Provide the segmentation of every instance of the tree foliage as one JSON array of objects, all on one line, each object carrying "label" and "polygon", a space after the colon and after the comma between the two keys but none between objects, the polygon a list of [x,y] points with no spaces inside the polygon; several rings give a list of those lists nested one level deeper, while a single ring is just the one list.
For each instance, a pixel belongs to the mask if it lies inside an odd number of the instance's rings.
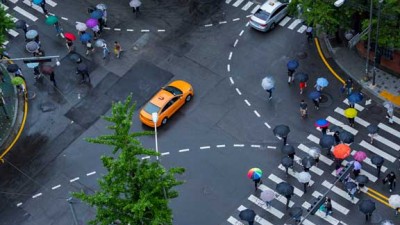
[{"label": "tree foliage", "polygon": [[14,23],[9,16],[5,15],[7,14],[4,8],[0,6],[0,44],[0,51],[1,53],[3,51],[3,47],[2,43],[4,43],[7,39],[7,35],[8,35],[7,31],[8,29],[12,29],[14,27]]},{"label": "tree foliage", "polygon": [[117,220],[122,224],[141,225],[172,225],[172,212],[168,205],[169,200],[178,196],[178,192],[172,189],[184,182],[175,179],[175,174],[183,174],[184,168],[171,168],[167,170],[159,163],[146,160],[140,160],[138,156],[154,156],[158,155],[155,151],[144,148],[137,138],[144,135],[149,135],[153,132],[142,132],[132,133],[130,132],[135,105],[131,103],[133,97],[129,95],[125,102],[118,102],[113,104],[112,109],[112,115],[104,117],[105,120],[113,124],[107,128],[113,131],[113,134],[100,136],[95,138],[87,138],[86,140],[92,143],[109,145],[113,147],[112,156],[101,156],[102,162],[108,173],[99,180],[100,189],[92,195],[87,194],[82,191],[78,193],[74,193],[74,196],[95,207],[97,211],[95,219],[89,223],[96,224],[108,225]]}]

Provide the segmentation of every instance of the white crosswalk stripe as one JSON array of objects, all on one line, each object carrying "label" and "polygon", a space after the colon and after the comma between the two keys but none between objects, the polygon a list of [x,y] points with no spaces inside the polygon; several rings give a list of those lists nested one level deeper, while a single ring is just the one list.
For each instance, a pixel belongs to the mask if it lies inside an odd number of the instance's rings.
[{"label": "white crosswalk stripe", "polygon": [[[350,210],[345,207],[341,205],[335,201],[331,199],[332,208],[341,213],[345,215],[347,215],[348,214]],[[312,194],[313,197],[318,198],[320,196],[322,196],[322,194],[317,191],[314,191]]]},{"label": "white crosswalk stripe", "polygon": [[264,210],[269,212],[273,215],[280,219],[284,216],[284,213],[283,213],[272,206],[271,206],[268,208],[265,202],[253,195],[250,195],[248,198],[248,200],[259,206],[260,208],[264,209]]},{"label": "white crosswalk stripe", "polygon": [[[276,193],[277,197],[274,199],[280,202],[285,205],[286,205],[287,200],[284,196],[278,195],[280,194]],[[274,190],[270,188],[263,184],[262,184],[257,188],[261,190],[261,191],[265,191],[270,190],[275,192]],[[294,203],[291,199],[291,201],[289,201],[289,207],[291,207],[295,204]]]},{"label": "white crosswalk stripe", "polygon": [[399,151],[400,149],[400,145],[397,144],[383,137],[378,134],[374,138],[374,140],[378,141],[397,151]]},{"label": "white crosswalk stripe", "polygon": [[250,1],[246,3],[242,8],[242,10],[247,11],[254,3]]},{"label": "white crosswalk stripe", "polygon": [[[362,162],[366,164],[367,164],[372,167],[376,169],[376,166],[373,164],[372,163],[370,158],[368,157]],[[384,174],[385,171],[386,173],[387,167],[383,166],[382,165],[381,170]],[[353,155],[358,151],[353,150],[351,153],[351,155]]]},{"label": "white crosswalk stripe", "polygon": [[[351,198],[347,192],[335,186],[333,186],[331,190],[336,193],[336,194],[349,201],[353,203],[354,204],[355,204],[360,200],[356,197],[355,196],[353,201],[352,202]],[[325,180],[324,180],[322,184],[324,186],[329,189],[332,185],[331,183]]]},{"label": "white crosswalk stripe", "polygon": [[[359,111],[363,111],[364,109],[364,107],[356,103],[354,106],[355,109]],[[348,99],[347,98],[342,102],[345,103],[346,105],[350,105]]]},{"label": "white crosswalk stripe", "polygon": [[261,6],[260,5],[256,5],[251,11],[251,14],[253,14],[257,12],[257,11]]},{"label": "white crosswalk stripe", "polygon": [[228,222],[234,225],[244,225],[244,224],[235,218],[231,216],[227,219]]},{"label": "white crosswalk stripe", "polygon": [[297,19],[295,20],[289,25],[288,29],[292,30],[303,21],[301,19]]},{"label": "white crosswalk stripe", "polygon": [[[257,222],[262,225],[273,225],[273,224],[261,217],[257,215],[256,214],[255,221],[256,222]],[[238,208],[239,211],[244,211],[242,210],[248,209],[242,205]]]},{"label": "white crosswalk stripe", "polygon": [[244,0],[237,0],[233,5],[234,7],[238,7]]},{"label": "white crosswalk stripe", "polygon": [[400,138],[400,132],[390,127],[385,124],[381,123],[380,124],[379,122],[378,127],[381,129],[399,138]]},{"label": "white crosswalk stripe", "polygon": [[303,33],[307,28],[307,26],[303,25],[296,31],[299,33]]},{"label": "white crosswalk stripe", "polygon": [[[331,165],[333,164],[333,160],[332,160],[321,154],[319,158],[319,160],[330,166]],[[298,150],[299,149],[308,154],[309,150],[309,147],[305,146],[307,145],[301,144],[298,146]],[[308,137],[313,136],[310,138],[313,138],[315,140],[314,138],[318,139],[317,143],[318,142],[319,143],[319,138],[316,137],[310,134]]]},{"label": "white crosswalk stripe", "polygon": [[355,135],[359,132],[357,130],[342,122],[330,116],[329,116],[325,119],[330,122],[330,123],[343,128],[345,130],[353,134],[354,135]]},{"label": "white crosswalk stripe", "polygon": [[57,6],[57,3],[51,0],[46,0],[46,4],[51,5],[49,6],[53,7]]},{"label": "white crosswalk stripe", "polygon": [[[355,122],[358,123],[363,126],[366,127],[370,125],[370,123],[364,120],[357,116],[356,118],[355,116]],[[342,115],[343,117],[344,115],[344,110],[338,107],[334,110],[334,111]]]},{"label": "white crosswalk stripe", "polygon": [[[271,173],[268,178],[277,184],[282,183],[280,182],[284,182],[285,181],[275,175]],[[305,193],[299,189],[298,188],[294,186],[294,194],[300,197]]]},{"label": "white crosswalk stripe", "polygon": [[[330,224],[337,225],[341,222],[340,221],[329,215],[325,217],[325,213],[319,210],[316,210],[318,211],[314,214],[321,218],[330,223]],[[302,205],[303,208],[308,209],[311,205],[311,204],[305,201]]]},{"label": "white crosswalk stripe", "polygon": [[[298,175],[298,172],[291,170],[293,169],[288,169],[288,174],[297,179]],[[285,167],[280,164],[278,167],[279,169],[285,172],[286,171]],[[309,185],[312,186],[315,182],[312,180],[310,180]]]},{"label": "white crosswalk stripe", "polygon": [[[310,168],[310,172],[311,170],[314,174],[315,173],[320,176],[324,173],[324,171],[317,167],[313,166]],[[295,161],[300,165],[301,165],[301,158],[299,158],[299,157],[295,155],[294,158]]]},{"label": "white crosswalk stripe", "polygon": [[291,19],[291,17],[286,16],[285,18],[280,21],[279,25],[281,26],[285,26]]},{"label": "white crosswalk stripe", "polygon": [[3,11],[7,11],[9,8],[9,7],[1,3],[0,2],[0,7],[1,7],[5,10]]},{"label": "white crosswalk stripe", "polygon": [[15,11],[19,13],[29,19],[35,22],[36,20],[37,22],[38,18],[30,13],[26,11],[18,6],[17,6],[13,8],[14,10]]},{"label": "white crosswalk stripe", "polygon": [[359,145],[378,155],[393,163],[394,161],[395,163],[396,158],[389,154],[383,151],[367,142],[363,140],[362,140],[360,144]]}]

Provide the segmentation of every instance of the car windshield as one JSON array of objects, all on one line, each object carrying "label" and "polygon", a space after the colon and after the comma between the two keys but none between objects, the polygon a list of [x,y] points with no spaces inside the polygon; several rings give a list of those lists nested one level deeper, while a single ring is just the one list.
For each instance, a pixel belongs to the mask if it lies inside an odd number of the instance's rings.
[{"label": "car windshield", "polygon": [[255,15],[256,17],[266,21],[269,17],[270,15],[269,13],[260,9],[255,13]]},{"label": "car windshield", "polygon": [[181,95],[182,93],[182,91],[175,87],[171,86],[168,86],[164,88],[164,90],[169,92],[175,96],[177,95]]},{"label": "car windshield", "polygon": [[144,111],[150,114],[152,114],[153,112],[157,112],[161,109],[159,107],[150,102],[148,102],[144,108]]}]

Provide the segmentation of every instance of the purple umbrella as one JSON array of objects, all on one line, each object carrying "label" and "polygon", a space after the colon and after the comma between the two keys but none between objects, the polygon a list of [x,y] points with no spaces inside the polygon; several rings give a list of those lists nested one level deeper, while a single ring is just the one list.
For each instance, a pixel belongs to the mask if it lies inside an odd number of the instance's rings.
[{"label": "purple umbrella", "polygon": [[96,19],[91,18],[87,20],[86,23],[87,27],[92,28],[98,25],[98,20]]},{"label": "purple umbrella", "polygon": [[353,158],[358,161],[360,162],[364,161],[367,157],[366,153],[362,151],[358,151],[354,154]]},{"label": "purple umbrella", "polygon": [[361,166],[362,167],[360,162],[356,161],[354,161],[353,166],[354,166],[354,170],[361,170]]}]

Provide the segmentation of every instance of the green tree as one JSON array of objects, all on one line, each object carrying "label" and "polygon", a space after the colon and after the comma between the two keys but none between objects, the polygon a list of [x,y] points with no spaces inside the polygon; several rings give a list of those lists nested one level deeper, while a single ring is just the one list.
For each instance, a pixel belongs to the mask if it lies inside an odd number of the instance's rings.
[{"label": "green tree", "polygon": [[7,39],[7,34],[8,36],[7,30],[10,29],[14,28],[14,23],[9,16],[5,15],[7,14],[3,7],[0,6],[0,44],[0,52],[4,51],[2,43],[4,43]]},{"label": "green tree", "polygon": [[108,225],[117,220],[121,221],[122,224],[141,225],[172,225],[172,211],[168,206],[169,200],[178,196],[178,192],[172,189],[184,182],[175,179],[175,174],[183,174],[184,168],[171,168],[167,170],[159,163],[146,160],[140,160],[139,157],[148,156],[154,156],[158,155],[154,150],[144,148],[137,138],[146,135],[152,134],[152,132],[142,132],[130,133],[132,117],[134,112],[135,106],[132,102],[131,94],[124,102],[113,103],[111,116],[104,116],[105,120],[113,124],[107,128],[114,132],[108,135],[104,135],[94,138],[87,138],[86,140],[92,143],[108,145],[113,147],[112,156],[101,156],[102,162],[108,173],[98,180],[100,189],[92,195],[87,194],[82,191],[73,195],[97,209],[96,218],[89,223],[96,224]]}]

